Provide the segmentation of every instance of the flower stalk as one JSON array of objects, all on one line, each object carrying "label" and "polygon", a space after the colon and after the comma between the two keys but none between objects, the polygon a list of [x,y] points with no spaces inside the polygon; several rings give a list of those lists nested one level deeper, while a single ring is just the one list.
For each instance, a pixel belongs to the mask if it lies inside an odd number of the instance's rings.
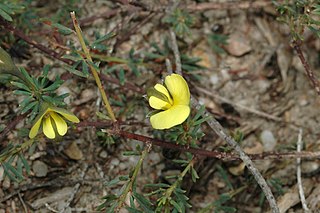
[{"label": "flower stalk", "polygon": [[87,63],[92,73],[97,85],[102,97],[104,104],[105,107],[111,120],[116,123],[116,119],[114,114],[107,97],[106,93],[103,88],[97,69],[92,65],[93,61],[88,48],[87,47],[83,38],[81,29],[75,15],[75,12],[71,12],[70,14],[73,22],[74,27],[80,43],[85,55],[87,62],[90,62],[88,63]]}]

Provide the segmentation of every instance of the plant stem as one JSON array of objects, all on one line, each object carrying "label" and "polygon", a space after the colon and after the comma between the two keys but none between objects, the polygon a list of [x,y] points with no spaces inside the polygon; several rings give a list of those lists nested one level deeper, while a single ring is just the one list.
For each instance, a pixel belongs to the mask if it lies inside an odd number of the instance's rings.
[{"label": "plant stem", "polygon": [[20,145],[18,145],[14,147],[0,155],[0,163],[4,162],[6,159],[17,154],[24,149],[33,144],[34,140],[35,139],[30,139]]},{"label": "plant stem", "polygon": [[308,78],[309,78],[309,80],[316,91],[319,96],[320,94],[320,84],[317,78],[316,78],[314,73],[311,69],[307,61],[304,56],[302,51],[300,47],[301,45],[301,41],[294,41],[293,43],[293,47],[296,51],[299,58],[302,64],[303,65]]},{"label": "plant stem", "polygon": [[134,171],[132,175],[123,192],[122,191],[120,198],[119,196],[119,201],[117,205],[117,209],[116,212],[120,211],[120,210],[125,202],[126,199],[128,194],[132,189],[134,182],[135,184],[136,178],[144,160],[147,154],[150,150],[151,148],[151,144],[148,144],[148,145],[144,151],[143,151],[139,160],[136,166],[135,167]]},{"label": "plant stem", "polygon": [[97,69],[92,65],[93,63],[93,61],[88,48],[87,47],[83,38],[81,29],[76,19],[75,12],[71,12],[70,14],[72,19],[75,30],[82,48],[85,54],[85,56],[89,66],[97,85],[102,97],[104,104],[109,116],[113,122],[116,122],[116,119],[105,92],[102,85]]}]

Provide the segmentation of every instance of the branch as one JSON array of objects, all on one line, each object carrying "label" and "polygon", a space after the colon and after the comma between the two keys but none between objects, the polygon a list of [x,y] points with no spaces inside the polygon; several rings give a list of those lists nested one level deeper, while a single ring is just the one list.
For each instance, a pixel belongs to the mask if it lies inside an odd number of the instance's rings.
[{"label": "branch", "polygon": [[[302,184],[301,173],[301,158],[298,158],[296,159],[297,163],[297,181],[299,193],[300,198],[304,212],[308,212],[310,211],[306,203],[306,201],[304,191]],[[299,129],[299,132],[297,144],[297,152],[301,152],[301,147],[303,146],[302,135],[302,129]]]},{"label": "branch", "polygon": [[0,134],[0,142],[2,142],[2,141],[6,135],[7,134],[11,131],[9,130],[13,130],[18,123],[26,117],[28,113],[24,113],[24,114],[19,115],[12,120],[13,121],[8,122],[8,123],[1,133]]},{"label": "branch", "polygon": [[319,96],[320,94],[320,84],[318,80],[315,76],[309,65],[304,56],[301,50],[300,43],[301,42],[294,41],[293,44],[293,48],[295,49],[300,60],[303,65],[307,75],[312,85],[318,94]]},{"label": "branch", "polygon": [[61,58],[60,54],[48,48],[32,39],[26,35],[21,31],[12,26],[11,24],[0,19],[0,25],[2,25],[4,30],[8,32],[10,32],[15,36],[16,36],[23,40],[29,44],[35,47],[43,52],[47,54],[52,58],[54,58],[64,62],[68,64],[72,64],[73,63],[71,60],[63,58]]}]

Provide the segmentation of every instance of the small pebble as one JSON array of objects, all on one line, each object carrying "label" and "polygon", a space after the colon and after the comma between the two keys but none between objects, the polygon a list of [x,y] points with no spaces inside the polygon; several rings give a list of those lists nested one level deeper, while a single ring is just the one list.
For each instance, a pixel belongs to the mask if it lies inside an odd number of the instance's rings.
[{"label": "small pebble", "polygon": [[83,158],[83,154],[79,147],[78,146],[76,142],[77,141],[73,141],[64,151],[64,152],[70,159],[75,160],[81,160]]},{"label": "small pebble", "polygon": [[[64,85],[60,86],[57,90],[57,94],[59,95],[62,95],[68,93],[70,94],[71,92],[71,90],[69,89],[70,88]],[[64,101],[66,104],[70,104],[71,102],[70,96],[69,96],[65,98]]]},{"label": "small pebble", "polygon": [[305,173],[311,173],[319,169],[320,166],[318,162],[306,161],[302,161],[301,166],[302,172]]},{"label": "small pebble", "polygon": [[268,152],[269,151],[273,151],[276,145],[276,143],[277,143],[275,138],[273,134],[270,130],[263,130],[260,136],[261,142],[262,142],[264,147],[264,151]]},{"label": "small pebble", "polygon": [[33,167],[32,165],[33,173],[34,171],[36,177],[45,177],[47,175],[48,171],[48,166],[43,162],[38,160],[33,162]]},{"label": "small pebble", "polygon": [[210,76],[210,82],[214,85],[218,84],[220,80],[218,75],[216,74],[214,74]]},{"label": "small pebble", "polygon": [[100,152],[99,157],[104,158],[104,159],[107,158],[108,154],[105,150],[104,150]]},{"label": "small pebble", "polygon": [[11,182],[8,176],[6,176],[3,181],[2,184],[2,189],[6,189],[10,188]]},{"label": "small pebble", "polygon": [[248,40],[243,34],[237,33],[236,34],[232,34],[228,40],[228,44],[226,47],[226,49],[229,53],[230,54],[234,56],[241,56],[251,51],[252,49]]}]

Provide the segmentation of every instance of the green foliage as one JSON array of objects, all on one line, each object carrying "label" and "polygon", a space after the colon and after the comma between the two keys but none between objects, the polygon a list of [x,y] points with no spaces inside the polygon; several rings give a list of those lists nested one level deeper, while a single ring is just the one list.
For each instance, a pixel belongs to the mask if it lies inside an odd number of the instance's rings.
[{"label": "green foliage", "polygon": [[190,35],[191,34],[190,29],[194,21],[193,17],[186,11],[180,9],[176,9],[169,17],[165,17],[163,21],[166,23],[170,24],[173,28],[175,32],[178,36]]},{"label": "green foliage", "polygon": [[106,133],[102,131],[97,131],[96,133],[100,142],[101,142],[102,146],[108,146],[114,144],[115,144],[115,139],[116,141],[117,137],[109,135]]},{"label": "green foliage", "polygon": [[[25,172],[24,174],[24,170],[28,176],[30,173],[30,167],[27,161],[21,151],[22,150],[32,145],[34,141],[30,140],[22,144],[15,145],[11,143],[8,144],[0,153],[0,163],[4,170],[4,176],[7,176],[13,181],[21,182],[24,178]],[[31,148],[29,151],[32,152]]]},{"label": "green foliage", "polygon": [[4,176],[8,176],[11,180],[18,182],[21,182],[24,178],[23,169],[23,167],[29,176],[30,174],[30,169],[29,165],[27,161],[22,154],[17,154],[19,155],[14,155],[7,159],[8,160],[1,163],[1,164],[4,170]]},{"label": "green foliage", "polygon": [[221,34],[213,33],[212,34],[208,36],[208,42],[213,51],[217,53],[218,54],[224,54],[226,53],[224,49],[221,47],[228,44],[227,39],[228,41],[229,37],[225,35]]},{"label": "green foliage", "polygon": [[0,16],[4,19],[10,22],[14,21],[13,20],[12,16],[23,11],[22,10],[26,9],[25,8],[23,4],[15,1],[5,1],[1,3],[0,4]]},{"label": "green foliage", "polygon": [[319,1],[315,0],[306,0],[286,1],[283,3],[279,3],[274,0],[273,2],[276,7],[280,15],[278,18],[278,20],[288,25],[290,29],[292,37],[294,41],[298,41],[303,40],[303,34],[306,28],[308,28],[320,38],[320,22],[318,19],[320,12],[320,5]]},{"label": "green foliage", "polygon": [[218,165],[216,167],[218,171],[218,173],[219,175],[226,184],[229,190],[234,190],[234,188],[228,176],[227,172],[222,166]]},{"label": "green foliage", "polygon": [[178,176],[173,177],[169,177],[177,180],[171,185],[162,183],[154,184],[147,184],[145,187],[154,188],[153,192],[148,194],[148,196],[152,196],[157,195],[158,197],[157,202],[157,206],[154,212],[163,212],[167,213],[172,212],[183,213],[192,206],[188,202],[189,198],[185,194],[185,190],[181,189],[181,183],[186,174],[190,173],[193,181],[195,182],[199,177],[195,169],[193,168],[194,160],[190,154],[188,161],[184,160],[175,160],[175,162],[180,164],[186,167]]},{"label": "green foliage", "polygon": [[[140,146],[137,146],[136,150],[131,152],[126,152],[125,155],[129,155],[134,156],[140,155],[140,158],[134,169],[130,173],[128,176],[121,176],[114,179],[110,181],[107,184],[109,187],[116,184],[120,183],[122,181],[126,182],[122,188],[122,189],[118,195],[114,194],[106,195],[108,196],[103,197],[104,202],[98,206],[97,210],[102,211],[100,210],[104,210],[111,213],[118,211],[123,208],[127,199],[130,199],[130,206],[126,206],[126,209],[130,212],[141,212],[139,209],[143,210],[142,212],[153,212],[152,205],[150,201],[144,198],[144,196],[136,192],[136,180],[138,173],[141,168],[143,162],[148,152],[148,148],[142,151]],[[135,201],[139,203],[139,207],[135,206]]]},{"label": "green foliage", "polygon": [[14,81],[10,83],[17,88],[13,93],[17,95],[22,95],[26,97],[19,105],[21,113],[25,113],[31,110],[31,115],[30,120],[33,120],[38,113],[41,109],[41,103],[46,102],[56,106],[65,106],[64,100],[69,94],[56,95],[56,91],[61,85],[63,82],[58,76],[53,82],[48,79],[47,75],[50,68],[47,64],[43,69],[41,75],[36,78],[31,77],[28,73],[24,68],[20,68],[21,73],[26,81],[20,82]]},{"label": "green foliage", "polygon": [[237,211],[237,209],[232,207],[223,205],[233,197],[228,194],[221,194],[218,199],[208,205],[204,208],[197,212],[198,213],[209,213],[213,212],[216,213],[223,212],[228,213],[232,213]]}]

